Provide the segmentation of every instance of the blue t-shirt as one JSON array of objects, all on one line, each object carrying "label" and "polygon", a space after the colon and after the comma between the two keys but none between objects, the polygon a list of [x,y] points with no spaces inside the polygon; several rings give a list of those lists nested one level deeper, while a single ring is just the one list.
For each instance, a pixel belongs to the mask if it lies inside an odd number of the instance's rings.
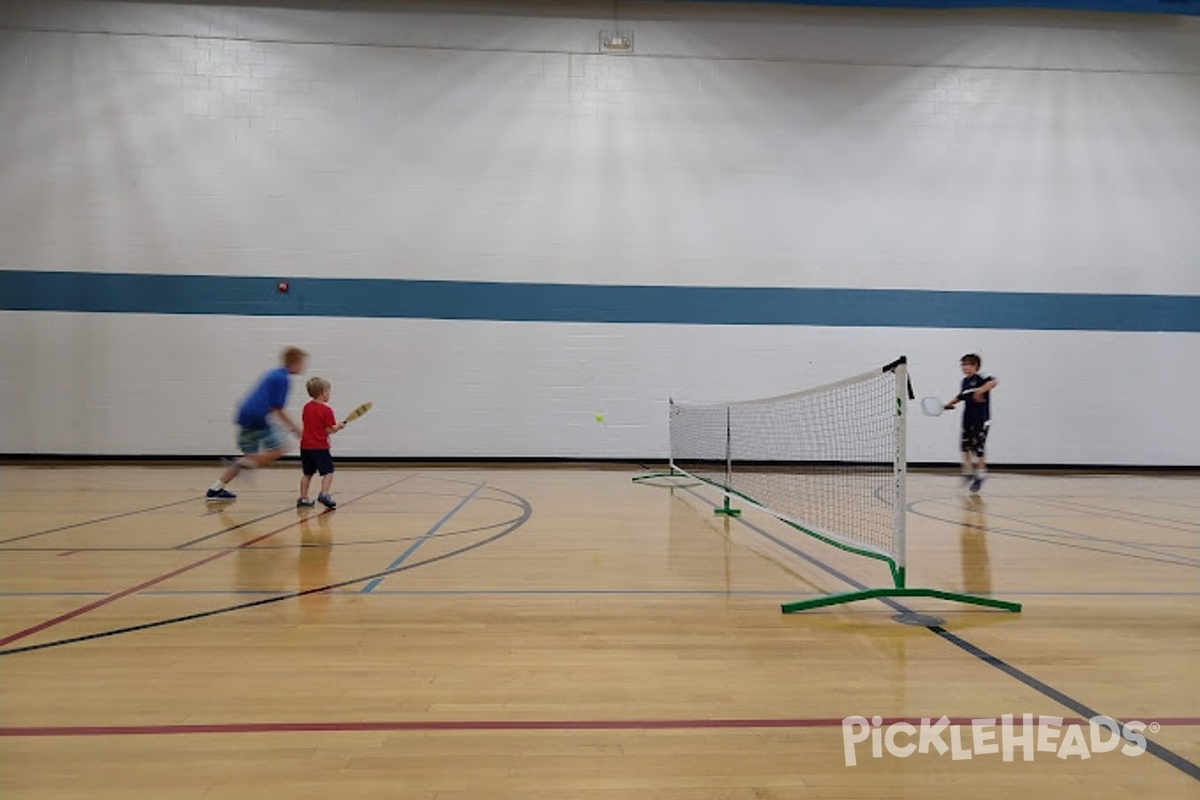
[{"label": "blue t-shirt", "polygon": [[977,373],[963,378],[959,397],[962,401],[964,406],[962,422],[964,427],[981,427],[990,420],[990,391],[984,395],[982,401],[977,401],[969,390],[976,389],[994,379],[992,376],[985,376]]},{"label": "blue t-shirt", "polygon": [[290,374],[285,367],[279,367],[269,371],[263,375],[259,382],[239,406],[236,419],[238,425],[244,428],[263,431],[269,427],[267,417],[271,411],[285,407],[290,386]]}]

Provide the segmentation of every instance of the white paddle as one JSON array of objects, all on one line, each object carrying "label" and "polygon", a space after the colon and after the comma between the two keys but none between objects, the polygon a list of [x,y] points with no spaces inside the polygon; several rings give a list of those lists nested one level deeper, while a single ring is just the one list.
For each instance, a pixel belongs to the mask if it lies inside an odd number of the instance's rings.
[{"label": "white paddle", "polygon": [[[940,416],[948,409],[944,401],[939,398],[930,396],[922,399],[921,406],[923,413],[928,416]],[[977,389],[971,389],[961,394],[973,394]]]}]

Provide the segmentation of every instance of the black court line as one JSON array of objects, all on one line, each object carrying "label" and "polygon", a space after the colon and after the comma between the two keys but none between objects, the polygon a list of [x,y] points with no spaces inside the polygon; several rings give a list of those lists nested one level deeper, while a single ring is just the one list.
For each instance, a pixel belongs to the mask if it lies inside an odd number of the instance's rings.
[{"label": "black court line", "polygon": [[487,538],[437,556],[420,561],[406,563],[391,569],[297,592],[293,592],[230,606],[114,629],[37,644],[0,650],[0,657],[42,650],[196,620],[267,605],[358,584],[445,560],[468,552],[498,540],[518,530],[532,516],[532,507],[526,499],[508,491],[489,487],[515,499],[525,511],[509,527]]},{"label": "black court line", "polygon": [[[170,552],[180,549],[186,545],[157,547],[16,547],[8,548],[0,547],[0,553],[42,553],[49,552],[60,553],[68,549],[72,553],[125,552]],[[512,522],[514,518],[499,521],[491,524],[451,530],[440,530],[426,538],[433,539],[440,539],[477,533],[501,527]],[[377,539],[356,539],[340,540],[335,544],[339,547],[363,546],[409,542],[419,538],[419,535],[389,537]],[[298,549],[310,546],[300,543],[283,543],[281,544],[255,544],[255,550],[283,550]],[[190,552],[205,552],[217,550],[228,550],[229,546],[209,546],[207,547],[187,547]],[[492,498],[492,502],[515,506],[512,502]],[[204,537],[211,538],[228,531],[221,531]],[[420,512],[427,517],[429,512]],[[380,514],[384,512],[366,512]],[[290,508],[285,511],[295,510]]]},{"label": "black court line", "polygon": [[[257,536],[234,547],[216,551],[208,556],[119,591],[111,593],[100,599],[0,638],[0,646],[20,640],[80,616],[129,596],[137,594],[145,589],[204,566],[214,561],[228,556],[303,523],[305,520],[296,520],[284,526]],[[371,491],[360,495],[347,502],[347,504],[360,500],[375,493]],[[390,486],[401,481],[394,481]]]},{"label": "black court line", "polygon": [[285,513],[295,511],[294,505],[283,509],[270,512],[261,516],[244,521],[222,529],[173,546],[169,550],[181,550],[186,549],[194,545],[237,530]]},{"label": "black court line", "polygon": [[[929,630],[948,642],[1021,682],[1027,686],[1068,708],[1085,719],[1091,719],[1103,715],[1081,702],[1045,683],[938,625],[928,626]],[[1200,782],[1200,766],[1146,737],[1146,751]]]},{"label": "black court line", "polygon": [[[928,625],[926,629],[985,663],[996,668],[1037,692],[1089,719],[1101,715],[1083,703],[1054,688],[938,625]],[[791,553],[796,555],[830,575],[862,591],[871,588],[741,517],[734,517],[736,521]],[[1200,766],[1146,737],[1146,751],[1200,782]],[[914,613],[910,608],[890,598],[875,598],[901,613],[909,616]],[[707,504],[703,496],[688,487],[687,492]]]},{"label": "black court line", "polygon": [[0,545],[22,540],[86,526],[145,513],[166,508],[203,500],[205,498],[193,496],[186,499],[98,518],[7,538],[0,540]]},{"label": "black court line", "polygon": [[[191,547],[197,540],[179,545],[148,547],[144,546],[74,547],[68,549],[73,553],[116,552],[169,552],[186,547],[193,552],[205,552],[213,550],[227,550],[227,546]],[[438,539],[481,532],[509,524],[513,519],[505,519],[491,524],[437,532],[427,538]],[[407,542],[416,539],[418,535],[408,536],[395,536],[376,539],[358,539],[338,540],[337,547],[344,547]],[[0,547],[0,553],[23,553],[62,552],[68,548],[62,546],[50,547]],[[287,543],[283,544],[256,544],[255,550],[282,550],[302,548],[304,544]],[[520,508],[517,503],[499,498],[484,498],[484,502],[489,502]],[[236,526],[206,535],[201,539],[208,539],[250,523],[242,523]],[[370,515],[384,515],[389,512],[366,512],[356,509],[355,516]],[[282,512],[271,513],[284,513],[295,509],[288,507]],[[423,511],[418,513],[427,516],[431,512]],[[447,498],[462,496],[446,494]],[[393,512],[392,517],[396,514],[405,512]],[[262,516],[257,521],[267,518]]]}]

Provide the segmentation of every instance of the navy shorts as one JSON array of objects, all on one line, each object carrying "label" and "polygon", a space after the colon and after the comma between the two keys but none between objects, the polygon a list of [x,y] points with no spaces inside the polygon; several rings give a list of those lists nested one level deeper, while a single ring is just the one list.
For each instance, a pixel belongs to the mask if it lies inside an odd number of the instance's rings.
[{"label": "navy shorts", "polygon": [[980,458],[985,457],[985,447],[988,434],[989,424],[985,422],[981,425],[963,426],[961,440],[961,452],[969,452]]},{"label": "navy shorts", "polygon": [[300,454],[303,474],[308,476],[318,473],[324,476],[334,472],[334,466],[330,450],[326,449],[301,449]]}]

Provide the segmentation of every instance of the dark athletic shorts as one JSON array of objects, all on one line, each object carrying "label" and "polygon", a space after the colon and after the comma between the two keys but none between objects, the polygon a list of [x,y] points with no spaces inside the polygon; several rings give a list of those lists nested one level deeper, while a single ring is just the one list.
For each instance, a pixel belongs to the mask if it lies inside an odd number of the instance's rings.
[{"label": "dark athletic shorts", "polygon": [[300,450],[303,475],[312,475],[317,472],[323,476],[334,472],[334,466],[330,450],[302,449]]},{"label": "dark athletic shorts", "polygon": [[981,425],[966,426],[962,429],[961,444],[961,450],[964,452],[969,452],[980,458],[985,457],[985,447],[988,434],[989,424],[985,422]]}]

